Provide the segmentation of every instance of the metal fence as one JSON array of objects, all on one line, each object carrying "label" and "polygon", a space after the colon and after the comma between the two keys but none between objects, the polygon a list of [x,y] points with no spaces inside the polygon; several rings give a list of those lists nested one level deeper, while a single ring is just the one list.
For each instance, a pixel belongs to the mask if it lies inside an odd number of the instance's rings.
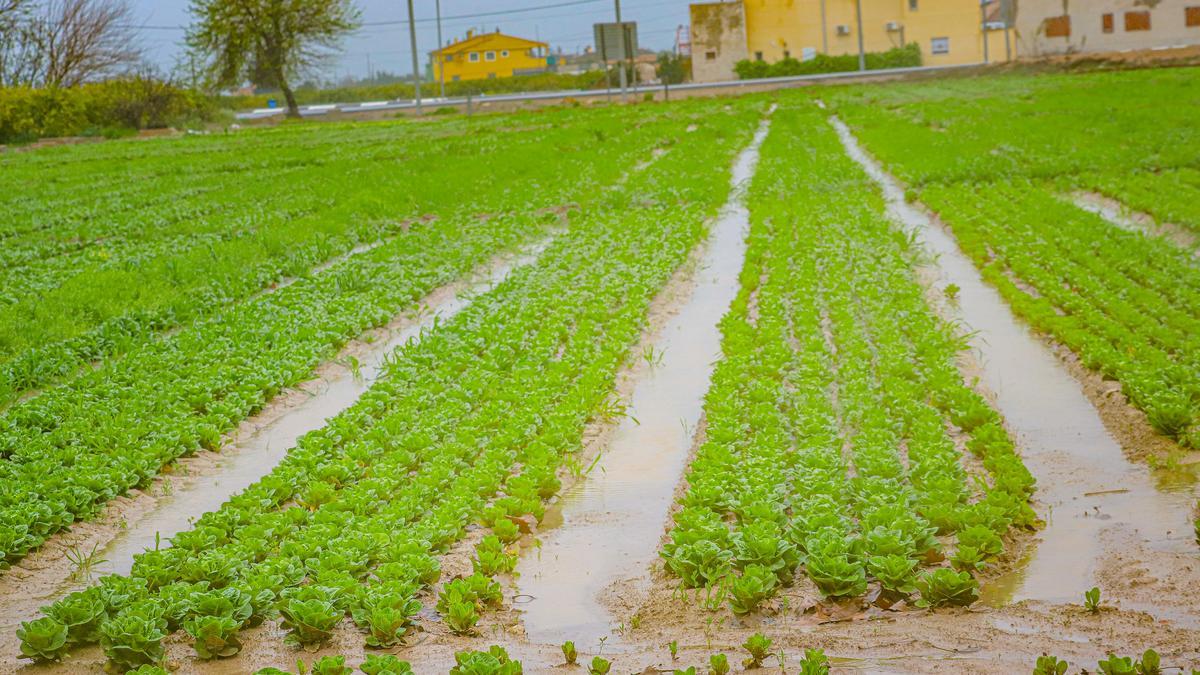
[{"label": "metal fence", "polygon": [[[791,84],[918,73],[934,73],[980,67],[981,63],[943,66],[926,66],[817,74],[704,83],[641,85],[627,87],[626,94],[634,96],[663,93],[669,97],[669,92],[771,86],[784,87]],[[422,99],[421,107],[472,106],[485,103],[540,101],[573,98],[620,97],[620,91],[615,89],[587,89],[443,98]],[[358,103],[302,106],[299,111],[303,117],[316,117],[334,113],[359,113],[416,109],[417,105],[415,99]],[[256,120],[282,115],[286,112],[284,108],[267,108],[236,114],[239,120]]]}]

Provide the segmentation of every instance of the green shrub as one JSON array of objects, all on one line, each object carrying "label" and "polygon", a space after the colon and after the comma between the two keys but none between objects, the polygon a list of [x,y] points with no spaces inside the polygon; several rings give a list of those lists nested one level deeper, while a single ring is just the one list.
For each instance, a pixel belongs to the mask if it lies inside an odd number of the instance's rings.
[{"label": "green shrub", "polygon": [[42,88],[18,87],[0,88],[0,143],[18,143],[34,141],[39,138],[87,135],[112,138],[130,134],[134,129],[165,128],[183,120],[209,120],[216,114],[213,102],[207,97],[150,77],[131,76],[72,88]]},{"label": "green shrub", "polygon": [[[739,79],[754,79],[772,77],[780,77],[854,71],[858,69],[858,57],[857,53],[832,56],[825,54],[819,54],[813,59],[802,61],[789,57],[773,63],[763,61],[741,60],[734,66]],[[865,55],[867,69],[872,70],[922,66],[922,57],[919,45],[911,43],[903,47],[898,47],[882,52],[870,52]]]}]

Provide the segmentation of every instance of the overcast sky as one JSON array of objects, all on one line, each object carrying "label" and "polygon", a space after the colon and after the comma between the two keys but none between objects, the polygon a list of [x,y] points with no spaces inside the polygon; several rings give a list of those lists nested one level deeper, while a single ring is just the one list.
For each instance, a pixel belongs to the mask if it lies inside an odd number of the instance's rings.
[{"label": "overcast sky", "polygon": [[[613,0],[441,0],[443,40],[447,42],[464,35],[468,28],[498,29],[507,33],[549,42],[554,50],[560,47],[567,53],[580,51],[592,41],[592,23],[613,20],[614,12]],[[385,26],[366,26],[345,40],[343,56],[329,75],[367,75],[368,57],[374,69],[402,73],[411,72],[411,56],[409,51],[406,0],[356,0],[366,24],[396,21],[403,22]],[[183,31],[171,28],[189,23],[188,0],[130,0],[143,27],[142,34],[153,59],[162,67],[171,67],[179,53]],[[638,22],[640,46],[657,50],[670,49],[674,44],[676,27],[688,21],[688,0],[621,0],[622,19]],[[419,47],[423,68],[427,52],[436,47],[435,0],[414,0]]]}]

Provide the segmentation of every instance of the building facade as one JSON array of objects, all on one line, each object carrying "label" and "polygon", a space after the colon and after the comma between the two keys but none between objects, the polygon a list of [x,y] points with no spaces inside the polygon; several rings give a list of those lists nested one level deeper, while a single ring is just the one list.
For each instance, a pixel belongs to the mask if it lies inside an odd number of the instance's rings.
[{"label": "building facade", "polygon": [[[858,53],[857,0],[741,0],[691,5],[691,34],[694,80],[703,82],[734,79],[733,65],[743,59],[775,62],[788,57],[804,61],[818,54],[839,55]],[[984,28],[986,18],[992,28],[998,27],[986,16],[999,2],[982,7],[977,0],[861,0],[863,45],[866,52],[881,52],[915,42],[920,48],[925,65],[951,65],[984,61]],[[1005,49],[1004,30],[988,30],[990,60],[1001,60],[1011,51]]]},{"label": "building facade", "polygon": [[1025,58],[1059,54],[1135,50],[1200,44],[1200,0],[1020,0],[1014,4],[1017,53]]},{"label": "building facade", "polygon": [[499,32],[478,34],[469,31],[465,39],[453,43],[430,53],[433,77],[438,80],[444,74],[445,81],[463,81],[511,77],[547,71],[548,44],[504,34]]}]

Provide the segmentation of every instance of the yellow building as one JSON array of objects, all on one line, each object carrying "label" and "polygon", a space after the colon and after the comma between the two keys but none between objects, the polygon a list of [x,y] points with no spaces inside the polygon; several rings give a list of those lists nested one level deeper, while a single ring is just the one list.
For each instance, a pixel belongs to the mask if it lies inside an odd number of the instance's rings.
[{"label": "yellow building", "polygon": [[468,30],[466,38],[430,53],[433,66],[433,76],[436,80],[442,76],[440,69],[444,69],[445,81],[463,81],[494,78],[502,78],[545,71],[547,64],[548,44],[503,34],[499,32],[478,34]]},{"label": "yellow building", "polygon": [[[743,59],[775,62],[788,57],[805,60],[818,54],[839,55],[858,53],[857,0],[744,0],[691,5],[691,20],[694,79],[701,82],[733,79],[732,65]],[[863,45],[866,52],[881,52],[913,42],[920,47],[923,65],[948,65],[984,62],[984,17],[979,0],[861,0]],[[1005,60],[1007,53],[1003,27],[989,22],[989,61]],[[990,16],[999,6],[998,1],[984,8]]]}]

